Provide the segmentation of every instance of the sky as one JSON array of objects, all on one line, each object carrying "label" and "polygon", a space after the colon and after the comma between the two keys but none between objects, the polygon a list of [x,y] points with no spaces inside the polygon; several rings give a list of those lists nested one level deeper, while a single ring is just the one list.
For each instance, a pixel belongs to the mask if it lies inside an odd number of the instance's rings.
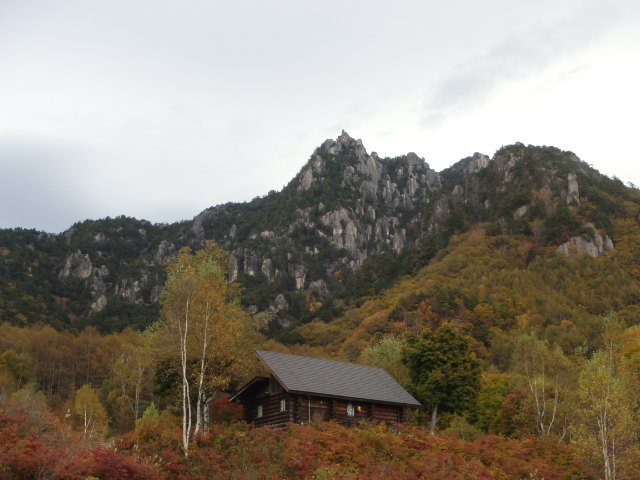
[{"label": "sky", "polygon": [[602,173],[640,186],[640,139],[640,3],[636,0],[447,0],[391,1],[211,0],[0,0],[0,228],[23,227],[58,233],[83,220],[126,215],[162,224],[192,218],[207,207],[222,203],[246,201],[286,185],[304,165],[317,146],[344,130],[384,158],[415,152],[438,172],[477,151],[491,156],[501,146],[519,142],[571,150]]}]

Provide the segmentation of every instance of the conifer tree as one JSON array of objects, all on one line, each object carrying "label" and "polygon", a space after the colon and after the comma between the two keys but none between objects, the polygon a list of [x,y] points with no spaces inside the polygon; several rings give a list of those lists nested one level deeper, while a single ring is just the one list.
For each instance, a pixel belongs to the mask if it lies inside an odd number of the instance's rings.
[{"label": "conifer tree", "polygon": [[470,406],[475,399],[480,388],[480,366],[475,354],[469,350],[469,344],[465,337],[449,326],[443,326],[434,333],[426,329],[419,337],[415,336],[408,337],[407,346],[403,351],[403,362],[407,365],[412,389],[423,406],[431,411],[430,431],[434,435],[440,411],[449,411],[455,413],[460,413]]}]

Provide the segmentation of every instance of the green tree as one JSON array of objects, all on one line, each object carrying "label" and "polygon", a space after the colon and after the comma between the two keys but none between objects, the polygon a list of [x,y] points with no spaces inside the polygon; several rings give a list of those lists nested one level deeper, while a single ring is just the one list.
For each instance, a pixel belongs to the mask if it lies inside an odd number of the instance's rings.
[{"label": "green tree", "polygon": [[5,372],[12,377],[15,382],[16,388],[20,388],[33,379],[33,372],[32,361],[28,354],[21,352],[17,352],[13,349],[9,349],[0,354],[0,374]]},{"label": "green tree", "polygon": [[359,359],[363,363],[373,366],[379,367],[383,369],[392,376],[400,383],[406,383],[408,379],[406,366],[402,362],[402,351],[405,343],[399,338],[391,335],[385,335],[378,343],[366,347],[362,352]]},{"label": "green tree", "polygon": [[136,428],[155,427],[160,423],[160,414],[154,402],[152,402],[145,410],[140,418],[136,419]]},{"label": "green tree", "polygon": [[497,374],[483,373],[481,380],[481,388],[478,394],[476,405],[470,419],[475,426],[484,432],[489,433],[495,433],[496,427],[498,420],[498,413],[502,407],[509,392],[509,376],[502,374]]},{"label": "green tree", "polygon": [[117,350],[112,366],[111,377],[112,390],[109,394],[109,400],[113,409],[123,410],[127,413],[126,418],[131,421],[126,423],[132,427],[141,414],[145,399],[149,394],[152,379],[154,372],[154,353],[151,345],[152,335],[147,332],[141,334],[128,329],[120,334],[122,343]]},{"label": "green tree", "polygon": [[434,435],[440,411],[460,413],[473,404],[480,388],[480,369],[479,362],[474,353],[470,351],[467,339],[450,326],[443,326],[434,333],[426,329],[420,336],[408,336],[407,345],[402,354],[403,361],[408,368],[411,387],[421,403],[431,411],[430,431]]}]

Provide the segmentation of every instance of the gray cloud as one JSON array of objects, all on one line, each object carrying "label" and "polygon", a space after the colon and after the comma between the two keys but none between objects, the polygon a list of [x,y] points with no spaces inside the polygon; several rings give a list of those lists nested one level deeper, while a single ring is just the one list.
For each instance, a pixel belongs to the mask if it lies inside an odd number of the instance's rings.
[{"label": "gray cloud", "polygon": [[[473,151],[492,148],[529,134],[538,142],[553,142],[559,147],[588,153],[598,141],[604,157],[611,154],[611,142],[624,151],[634,151],[633,134],[610,133],[615,142],[585,133],[573,103],[567,107],[560,128],[537,129],[550,122],[527,111],[528,124],[503,123],[504,115],[491,115],[500,108],[504,85],[540,81],[543,91],[579,84],[618,67],[629,86],[614,93],[636,92],[637,82],[632,69],[637,49],[637,15],[622,16],[616,7],[636,9],[637,0],[569,0],[488,0],[484,2],[423,0],[302,2],[295,0],[229,2],[196,0],[86,2],[79,0],[0,2],[0,187],[0,228],[19,225],[60,232],[77,220],[124,214],[163,223],[191,217],[208,206],[229,201],[245,201],[287,184],[323,139],[337,136],[343,128],[382,155],[401,155],[412,149],[441,169]],[[600,48],[597,58],[619,62],[603,68],[585,61],[584,70],[560,79],[561,72],[571,73],[577,64],[566,59],[594,43]],[[613,49],[625,48],[625,39],[601,43],[612,23],[626,22],[631,54],[617,61]],[[600,133],[625,111],[602,104],[588,128]],[[538,115],[543,117],[557,105],[540,102]],[[14,131],[33,132],[19,137],[7,134]],[[634,102],[622,101],[627,109],[634,109]]]},{"label": "gray cloud", "polygon": [[41,229],[51,232],[58,232],[77,221],[89,217],[96,207],[90,195],[91,185],[80,151],[66,145],[37,138],[22,138],[0,138],[0,224],[4,227],[17,227]]},{"label": "gray cloud", "polygon": [[472,108],[485,102],[491,94],[507,82],[527,77],[541,71],[564,56],[590,45],[619,19],[621,11],[610,5],[597,1],[592,1],[569,17],[556,19],[552,23],[525,30],[510,31],[490,47],[484,55],[467,59],[438,80],[433,86],[427,98],[423,123],[428,126],[438,126],[444,124],[458,109]]}]

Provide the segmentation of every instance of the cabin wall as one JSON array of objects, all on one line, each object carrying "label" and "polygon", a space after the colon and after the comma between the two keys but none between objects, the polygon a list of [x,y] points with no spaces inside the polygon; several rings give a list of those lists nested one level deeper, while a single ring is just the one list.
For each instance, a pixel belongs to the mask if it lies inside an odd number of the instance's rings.
[{"label": "cabin wall", "polygon": [[[326,397],[318,397],[299,395],[293,395],[293,422],[307,424],[311,422],[324,421],[334,419],[343,424],[355,424],[365,421],[378,421],[388,423],[399,423],[404,421],[404,407],[400,406],[343,400]],[[348,415],[348,403],[353,404],[353,416]]]},{"label": "cabin wall", "polygon": [[331,405],[331,399],[324,397],[317,397],[300,395],[296,395],[295,406],[296,404],[295,415],[295,419],[296,423],[305,424],[321,421],[327,421],[333,417]]},{"label": "cabin wall", "polygon": [[404,408],[401,406],[385,405],[375,404],[374,409],[372,417],[376,420],[383,422],[390,423],[397,423],[404,422]]},{"label": "cabin wall", "polygon": [[[292,414],[292,401],[291,396],[285,392],[266,396],[261,398],[257,398],[253,401],[245,405],[245,419],[253,423],[258,426],[265,425],[283,425],[286,423],[294,421]],[[259,405],[262,405],[262,416],[258,417],[258,411]],[[281,410],[281,400],[285,401],[284,410]]]},{"label": "cabin wall", "polygon": [[[404,421],[404,407],[392,405],[353,401],[319,396],[310,396],[298,394],[289,394],[276,383],[271,382],[259,387],[248,396],[242,400],[244,411],[244,420],[257,426],[268,425],[282,426],[288,423],[309,424],[333,419],[343,424],[354,425],[363,422],[376,421],[394,424]],[[348,415],[348,403],[353,404],[353,415]],[[258,416],[258,406],[262,404],[262,416]],[[281,402],[284,398],[285,404],[285,410],[281,411]]]},{"label": "cabin wall", "polygon": [[[342,423],[358,423],[362,421],[378,421],[388,423],[398,423],[404,421],[404,408],[400,406],[354,401],[352,402],[340,400],[336,402],[335,418]],[[350,402],[353,406],[353,416],[348,416],[348,405]]]}]

